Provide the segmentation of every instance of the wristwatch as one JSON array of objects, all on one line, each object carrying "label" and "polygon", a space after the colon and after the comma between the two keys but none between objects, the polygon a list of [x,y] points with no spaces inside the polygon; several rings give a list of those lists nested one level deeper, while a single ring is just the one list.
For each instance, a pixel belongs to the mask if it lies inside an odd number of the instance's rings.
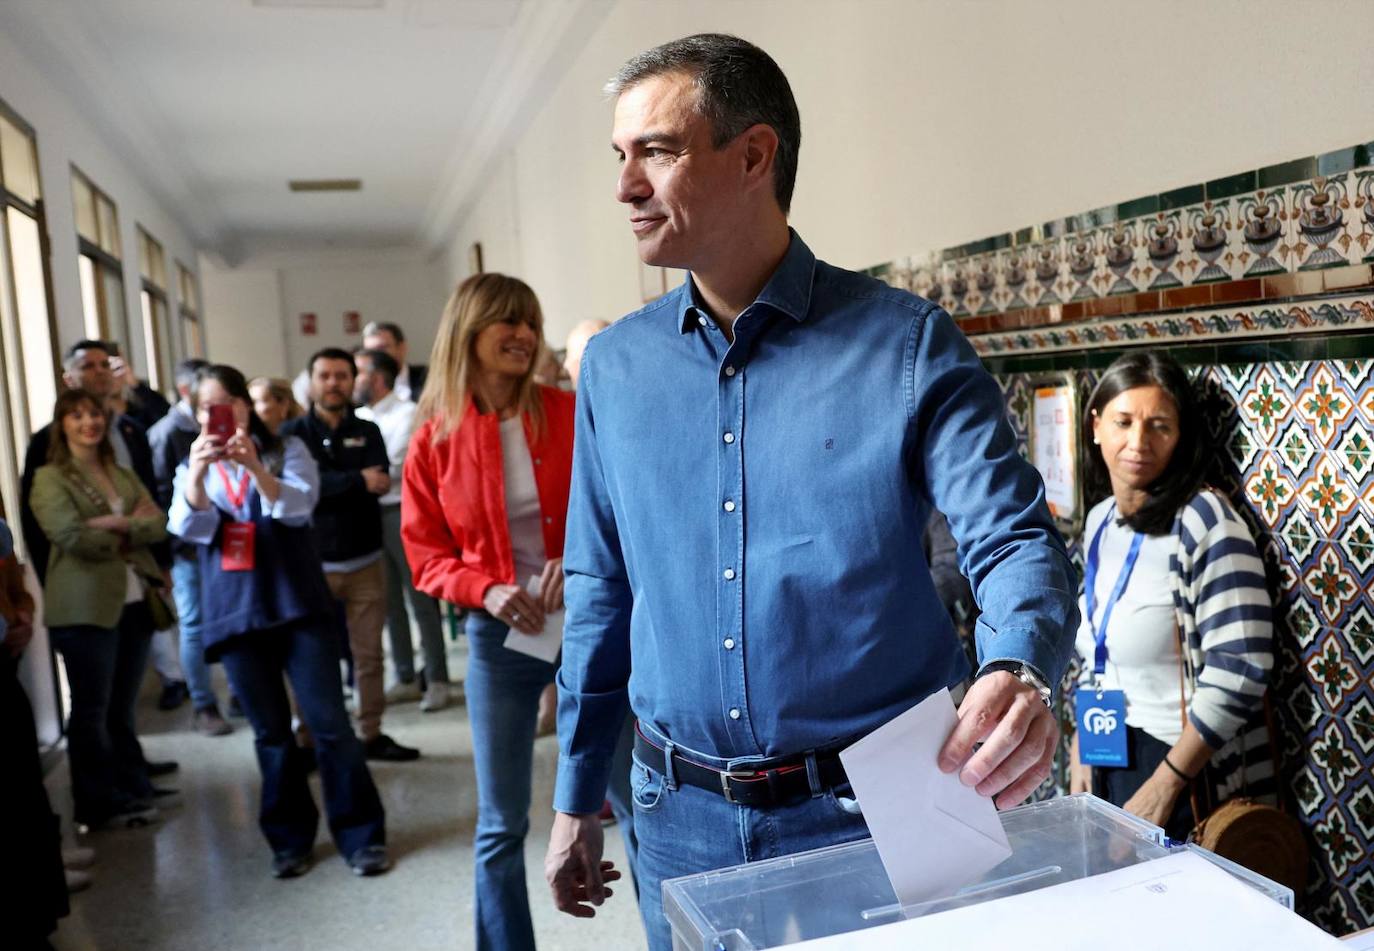
[{"label": "wristwatch", "polygon": [[1022,682],[1036,690],[1040,699],[1047,707],[1052,709],[1052,691],[1042,675],[1033,667],[1020,661],[1012,660],[995,660],[982,665],[974,680],[980,679],[991,672],[1002,671],[1010,673]]}]

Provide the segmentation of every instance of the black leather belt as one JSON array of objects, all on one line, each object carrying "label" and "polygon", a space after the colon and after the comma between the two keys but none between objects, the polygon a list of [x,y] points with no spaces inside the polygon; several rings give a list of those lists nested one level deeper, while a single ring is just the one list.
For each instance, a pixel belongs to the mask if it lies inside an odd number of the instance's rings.
[{"label": "black leather belt", "polygon": [[[769,807],[808,797],[812,793],[804,756],[797,756],[760,764],[758,769],[721,770],[692,761],[675,749],[673,753],[673,771],[678,781],[723,796],[728,802],[754,807]],[[838,755],[838,748],[815,753],[821,788],[826,789],[847,785],[848,779]],[[662,773],[665,763],[665,750],[646,737],[636,722],[635,755],[646,765]]]}]

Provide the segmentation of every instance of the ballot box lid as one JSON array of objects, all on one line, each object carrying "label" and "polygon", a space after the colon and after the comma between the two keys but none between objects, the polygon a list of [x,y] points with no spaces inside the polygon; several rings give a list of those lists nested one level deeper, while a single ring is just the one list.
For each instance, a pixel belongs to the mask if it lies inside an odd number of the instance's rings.
[{"label": "ballot box lid", "polygon": [[874,843],[869,839],[670,880],[663,883],[663,909],[673,931],[675,951],[757,951],[869,928],[1013,895],[1154,860],[1184,848],[1196,850],[1248,884],[1291,909],[1294,897],[1289,889],[1199,848],[1170,843],[1163,830],[1091,795],[1082,794],[1025,805],[1000,814],[1013,854],[982,879],[949,897],[915,906],[900,906],[886,877]]}]

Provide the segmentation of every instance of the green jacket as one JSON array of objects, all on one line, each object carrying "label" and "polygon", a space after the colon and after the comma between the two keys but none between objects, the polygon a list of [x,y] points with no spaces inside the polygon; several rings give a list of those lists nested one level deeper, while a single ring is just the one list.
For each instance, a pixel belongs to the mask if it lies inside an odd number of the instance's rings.
[{"label": "green jacket", "polygon": [[[36,470],[30,504],[41,529],[52,544],[44,588],[45,626],[91,625],[104,628],[116,628],[126,600],[127,586],[126,564],[131,564],[139,575],[158,587],[163,584],[162,573],[147,547],[166,538],[166,516],[160,510],[156,516],[131,517],[129,535],[88,528],[84,522],[97,516],[112,514],[108,501],[74,464],[46,465]],[[109,472],[126,514],[133,512],[142,500],[153,504],[145,487],[132,471],[114,465]]]}]

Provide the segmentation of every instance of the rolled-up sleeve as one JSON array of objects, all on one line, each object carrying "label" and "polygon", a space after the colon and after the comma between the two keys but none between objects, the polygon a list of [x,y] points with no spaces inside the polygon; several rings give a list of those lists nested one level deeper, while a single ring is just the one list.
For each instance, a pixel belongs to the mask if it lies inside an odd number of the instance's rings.
[{"label": "rolled-up sleeve", "polygon": [[173,480],[173,494],[167,517],[167,529],[169,533],[191,544],[208,545],[212,543],[220,523],[220,514],[214,506],[201,510],[193,509],[186,499],[185,491],[190,478],[187,464],[183,463],[177,467]]},{"label": "rolled-up sleeve", "polygon": [[912,464],[929,500],[947,517],[958,548],[961,572],[969,579],[981,612],[975,629],[980,663],[1004,658],[1028,663],[1056,685],[1070,658],[1078,619],[1074,575],[1063,541],[1049,514],[1040,474],[1019,455],[999,388],[945,311],[932,307],[914,321],[909,346],[908,408],[912,427]]},{"label": "rolled-up sleeve", "polygon": [[604,798],[616,742],[629,709],[628,686],[630,671],[630,621],[633,602],[618,531],[597,445],[593,392],[593,341],[583,359],[577,405],[571,492],[564,559],[566,609],[562,661],[557,677],[559,689],[558,728],[560,751],[553,808],[561,812],[583,814],[598,811]]},{"label": "rolled-up sleeve", "polygon": [[303,441],[293,435],[284,439],[284,463],[282,472],[278,475],[279,489],[278,498],[271,508],[270,517],[294,527],[309,524],[320,495],[320,478],[318,464]]}]

